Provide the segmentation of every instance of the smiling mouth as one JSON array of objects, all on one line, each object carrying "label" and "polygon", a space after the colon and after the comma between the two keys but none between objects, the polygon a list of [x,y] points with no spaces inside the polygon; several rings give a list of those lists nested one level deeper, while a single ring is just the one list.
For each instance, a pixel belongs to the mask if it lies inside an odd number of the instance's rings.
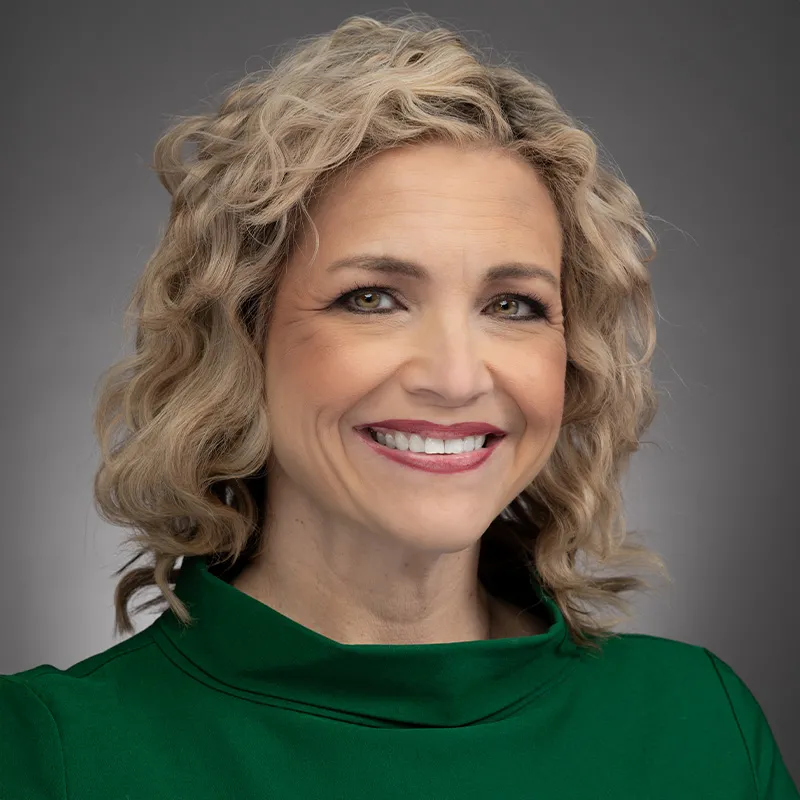
[{"label": "smiling mouth", "polygon": [[[413,451],[409,448],[403,450],[399,448],[389,446],[379,440],[376,431],[367,426],[363,431],[367,433],[374,442],[388,449],[400,452],[413,452],[419,455],[460,455],[460,453],[437,453],[429,454],[424,451]],[[475,448],[478,450],[490,447],[499,439],[504,438],[505,434],[491,434],[485,434],[485,439],[480,448]],[[441,439],[445,442],[450,441],[450,439]],[[461,437],[456,440],[460,441],[465,437]],[[411,434],[405,434],[410,437]],[[468,452],[475,452],[473,451],[465,451]]]},{"label": "smiling mouth", "polygon": [[[419,470],[428,474],[442,476],[454,474],[465,474],[482,468],[493,456],[505,434],[487,434],[481,447],[456,453],[428,452],[415,450],[408,448],[404,450],[381,443],[376,437],[374,430],[367,426],[355,430],[362,441],[384,459],[411,469]],[[414,448],[419,448],[421,442],[416,435],[414,439]],[[410,445],[411,434],[403,444]],[[429,444],[429,440],[423,438],[422,442]],[[477,442],[473,438],[473,445]],[[443,449],[437,446],[436,450]]]}]

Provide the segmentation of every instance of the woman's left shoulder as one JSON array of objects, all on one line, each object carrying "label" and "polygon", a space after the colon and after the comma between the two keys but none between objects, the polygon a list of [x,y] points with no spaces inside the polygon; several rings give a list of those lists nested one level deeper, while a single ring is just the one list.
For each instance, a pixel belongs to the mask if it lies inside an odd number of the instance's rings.
[{"label": "woman's left shoulder", "polygon": [[739,753],[750,773],[759,798],[798,798],[798,792],[790,776],[766,715],[755,693],[730,663],[708,648],[664,637],[635,633],[618,633],[603,642],[599,653],[593,652],[583,659],[583,672],[587,682],[606,697],[615,697],[617,702],[636,708],[664,730],[681,731],[681,736],[696,735],[696,746]]},{"label": "woman's left shoulder", "polygon": [[614,633],[602,643],[599,651],[587,651],[587,662],[597,670],[610,669],[617,676],[625,675],[636,676],[639,682],[676,683],[684,693],[694,686],[707,698],[709,690],[721,697],[731,697],[735,701],[748,703],[745,695],[749,695],[755,701],[750,690],[731,664],[706,647],[666,637],[640,633]]}]

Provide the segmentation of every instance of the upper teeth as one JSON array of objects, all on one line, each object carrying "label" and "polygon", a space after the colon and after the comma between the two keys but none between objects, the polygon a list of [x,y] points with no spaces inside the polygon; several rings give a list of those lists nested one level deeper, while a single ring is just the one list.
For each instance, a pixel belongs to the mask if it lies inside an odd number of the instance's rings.
[{"label": "upper teeth", "polygon": [[380,443],[390,448],[428,454],[454,454],[476,450],[483,447],[486,437],[482,435],[448,439],[423,437],[417,434],[407,434],[397,431],[391,431],[381,432],[370,429]]}]

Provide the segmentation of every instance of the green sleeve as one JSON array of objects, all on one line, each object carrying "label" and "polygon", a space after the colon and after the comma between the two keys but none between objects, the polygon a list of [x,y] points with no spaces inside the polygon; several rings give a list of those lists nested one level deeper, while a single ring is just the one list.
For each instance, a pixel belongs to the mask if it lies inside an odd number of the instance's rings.
[{"label": "green sleeve", "polygon": [[758,800],[800,800],[800,795],[786,768],[782,755],[761,706],[745,683],[735,672],[731,666],[704,647],[705,652],[709,655],[726,693],[750,760]]},{"label": "green sleeve", "polygon": [[0,799],[5,800],[66,800],[64,764],[60,736],[54,719],[48,708],[35,692],[25,684],[11,677],[0,675]]}]

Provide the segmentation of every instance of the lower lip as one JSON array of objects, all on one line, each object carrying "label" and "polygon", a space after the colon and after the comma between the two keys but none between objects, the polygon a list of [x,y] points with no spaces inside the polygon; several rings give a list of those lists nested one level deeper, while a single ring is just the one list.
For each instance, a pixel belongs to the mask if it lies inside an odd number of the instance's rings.
[{"label": "lower lip", "polygon": [[474,470],[487,462],[498,445],[504,437],[493,438],[488,445],[477,450],[459,454],[422,454],[388,448],[375,441],[368,430],[358,430],[359,437],[377,453],[395,462],[423,471],[444,474],[454,473]]}]

